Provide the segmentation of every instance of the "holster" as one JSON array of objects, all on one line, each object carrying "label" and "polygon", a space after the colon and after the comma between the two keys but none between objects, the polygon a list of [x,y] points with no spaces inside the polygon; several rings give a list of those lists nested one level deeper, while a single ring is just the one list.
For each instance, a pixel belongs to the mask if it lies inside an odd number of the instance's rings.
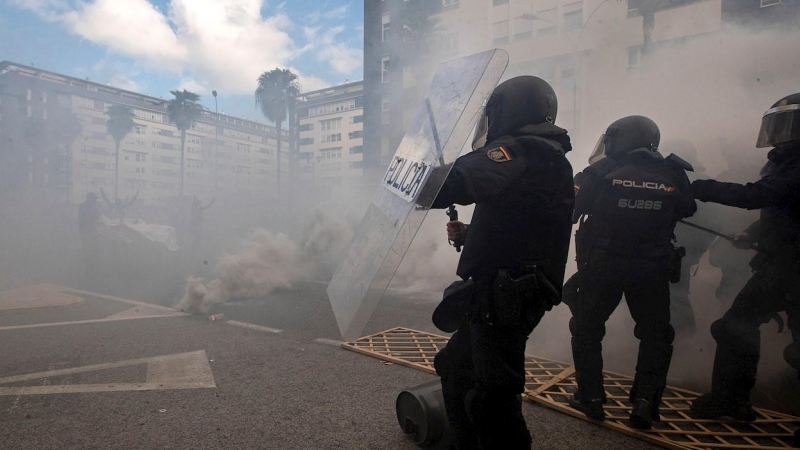
[{"label": "holster", "polygon": [[519,276],[514,277],[508,270],[499,270],[497,276],[492,285],[490,298],[491,304],[488,310],[488,316],[484,314],[493,325],[505,327],[518,327],[529,314],[538,320],[544,312],[552,309],[554,305],[560,303],[560,293],[542,271],[540,267],[534,266],[526,266]]},{"label": "holster", "polygon": [[678,247],[672,246],[669,255],[668,261],[669,275],[669,279],[670,283],[678,283],[681,278],[681,272],[682,258],[686,255],[686,251],[684,247]]}]

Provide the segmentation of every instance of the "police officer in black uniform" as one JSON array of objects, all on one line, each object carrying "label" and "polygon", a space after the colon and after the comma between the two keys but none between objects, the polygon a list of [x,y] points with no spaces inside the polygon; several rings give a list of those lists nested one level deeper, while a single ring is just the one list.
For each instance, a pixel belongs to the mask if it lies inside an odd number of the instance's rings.
[{"label": "police officer in black uniform", "polygon": [[784,357],[791,366],[800,371],[800,245],[800,92],[779,100],[763,117],[757,147],[775,147],[769,153],[759,181],[745,185],[707,180],[699,180],[692,183],[692,189],[697,200],[748,209],[761,209],[760,219],[735,237],[742,246],[757,242],[758,252],[750,263],[754,273],[722,318],[712,324],[711,332],[717,342],[717,346],[712,377],[712,392],[699,397],[692,406],[692,411],[701,418],[728,416],[741,421],[754,421],[756,415],[749,402],[750,391],[754,387],[760,353],[760,326],[781,311],[787,312],[794,342],[785,349]]},{"label": "police officer in black uniform", "polygon": [[671,242],[676,221],[695,213],[696,205],[691,195],[686,170],[692,170],[690,165],[674,155],[664,158],[657,150],[660,138],[659,129],[653,121],[643,116],[629,116],[616,121],[607,128],[590,159],[590,166],[576,177],[575,222],[582,221],[575,238],[580,297],[572,307],[573,315],[570,324],[578,390],[570,400],[570,406],[597,420],[604,420],[604,402],[602,346],[606,322],[624,295],[636,325],[633,333],[640,341],[636,375],[630,397],[633,407],[631,422],[635,428],[650,429],[653,420],[658,420],[658,405],[665,385],[673,349],[674,330],[670,323],[670,260],[675,250]]},{"label": "police officer in black uniform", "polygon": [[569,246],[573,202],[572,169],[564,154],[572,149],[566,130],[556,126],[557,98],[551,86],[538,77],[520,76],[503,82],[494,91],[485,108],[488,130],[485,145],[457,159],[434,203],[433,208],[445,208],[452,204],[476,204],[469,228],[461,222],[449,222],[449,237],[463,240],[463,251],[456,271],[459,276],[474,283],[469,314],[435,359],[435,369],[441,377],[443,396],[457,449],[530,449],[531,438],[522,415],[520,397],[525,385],[524,353],[528,336],[547,310],[559,301]]}]

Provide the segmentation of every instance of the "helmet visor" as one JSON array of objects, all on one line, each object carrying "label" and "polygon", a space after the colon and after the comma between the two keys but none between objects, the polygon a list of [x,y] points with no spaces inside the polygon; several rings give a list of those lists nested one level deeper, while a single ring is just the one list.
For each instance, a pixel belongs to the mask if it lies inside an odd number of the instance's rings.
[{"label": "helmet visor", "polygon": [[606,136],[604,132],[600,137],[592,153],[589,158],[589,164],[593,164],[601,160],[606,157]]},{"label": "helmet visor", "polygon": [[472,149],[475,150],[482,147],[486,145],[487,141],[488,131],[488,118],[485,107],[477,123],[472,143]]},{"label": "helmet visor", "polygon": [[800,105],[794,104],[774,107],[766,112],[762,119],[761,127],[757,141],[756,147],[760,148],[769,147],[773,147],[788,142],[800,140]]}]

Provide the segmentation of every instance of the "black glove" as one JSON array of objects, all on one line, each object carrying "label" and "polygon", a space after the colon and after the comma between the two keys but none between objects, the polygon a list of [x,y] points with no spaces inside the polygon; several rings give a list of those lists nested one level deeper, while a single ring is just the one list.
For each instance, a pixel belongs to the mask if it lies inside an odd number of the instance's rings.
[{"label": "black glove", "polygon": [[713,180],[697,180],[691,183],[691,189],[694,199],[702,201],[707,201],[713,189],[714,185],[717,182]]}]

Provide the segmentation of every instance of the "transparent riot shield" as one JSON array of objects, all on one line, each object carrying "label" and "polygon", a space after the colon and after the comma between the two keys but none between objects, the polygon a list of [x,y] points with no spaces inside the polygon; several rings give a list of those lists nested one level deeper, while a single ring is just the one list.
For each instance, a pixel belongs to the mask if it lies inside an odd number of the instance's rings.
[{"label": "transparent riot shield", "polygon": [[345,257],[337,269],[327,289],[328,296],[342,335],[345,340],[357,339],[369,320],[443,184],[452,164],[459,155],[475,126],[484,105],[508,65],[508,54],[501,50],[492,50],[443,63],[439,66],[426,95],[399,146],[376,193],[361,222]]}]

